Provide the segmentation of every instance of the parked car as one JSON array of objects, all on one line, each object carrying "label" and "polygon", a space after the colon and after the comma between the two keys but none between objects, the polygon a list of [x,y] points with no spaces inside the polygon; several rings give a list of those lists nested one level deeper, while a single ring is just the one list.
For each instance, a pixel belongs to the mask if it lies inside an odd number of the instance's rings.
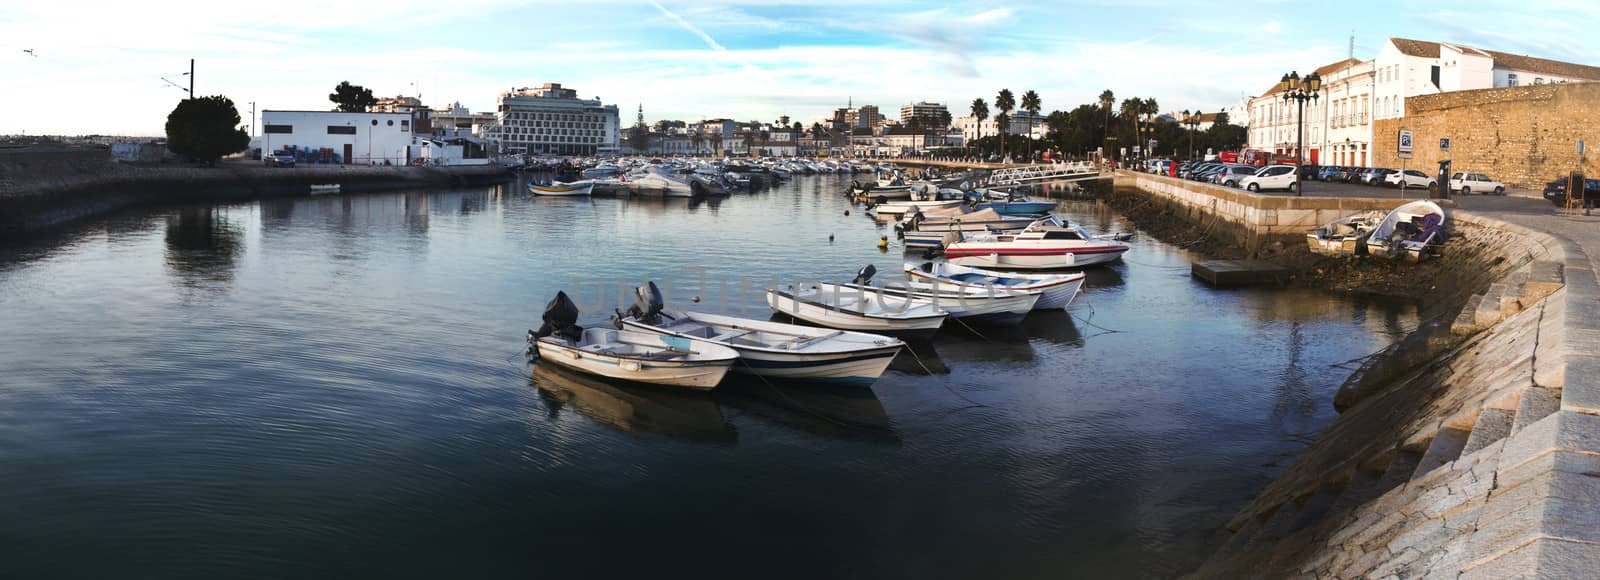
[{"label": "parked car", "polygon": [[1430,189],[1434,187],[1436,183],[1431,177],[1419,170],[1408,169],[1403,171],[1397,171],[1384,176],[1383,183],[1398,188],[1407,188]]},{"label": "parked car", "polygon": [[1258,170],[1252,166],[1244,165],[1231,165],[1226,167],[1214,178],[1214,182],[1230,187],[1238,187],[1244,178],[1254,175]]},{"label": "parked car", "polygon": [[1320,167],[1315,165],[1310,165],[1302,164],[1300,167],[1300,171],[1302,179],[1315,179]]},{"label": "parked car", "polygon": [[1272,165],[1261,169],[1253,175],[1243,178],[1239,185],[1252,192],[1274,189],[1286,189],[1293,192],[1297,186],[1295,166],[1289,165]]},{"label": "parked car", "polygon": [[1398,170],[1383,168],[1373,168],[1368,170],[1359,177],[1359,183],[1366,185],[1382,185],[1390,174],[1396,173]]},{"label": "parked car", "polygon": [[1505,184],[1491,180],[1486,174],[1477,173],[1457,172],[1449,179],[1449,188],[1453,191],[1465,195],[1469,194],[1475,191],[1481,194],[1505,195]]},{"label": "parked car", "polygon": [[1333,180],[1344,183],[1358,183],[1361,177],[1367,170],[1366,168],[1356,167],[1341,167],[1335,173]]},{"label": "parked car", "polygon": [[1335,176],[1343,168],[1336,166],[1321,166],[1313,177],[1313,179],[1326,182],[1333,181]]},{"label": "parked car", "polygon": [[[1569,178],[1564,177],[1548,183],[1544,189],[1543,196],[1553,204],[1559,207],[1565,206],[1568,198],[1567,189]],[[1600,179],[1585,179],[1582,198],[1592,205],[1600,200]]]},{"label": "parked car", "polygon": [[268,154],[264,154],[262,157],[264,164],[269,167],[294,167],[296,162],[293,155],[284,151],[278,151]]},{"label": "parked car", "polygon": [[1197,174],[1196,179],[1200,181],[1205,181],[1209,182],[1213,181],[1218,174],[1225,170],[1226,165],[1220,164],[1214,164],[1204,168]]}]

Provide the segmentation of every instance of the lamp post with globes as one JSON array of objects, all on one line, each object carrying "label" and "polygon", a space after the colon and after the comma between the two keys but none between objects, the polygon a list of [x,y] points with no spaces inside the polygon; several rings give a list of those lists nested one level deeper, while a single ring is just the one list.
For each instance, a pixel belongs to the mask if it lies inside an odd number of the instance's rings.
[{"label": "lamp post with globes", "polygon": [[1201,122],[1199,118],[1200,112],[1197,110],[1192,113],[1187,110],[1183,110],[1184,118],[1181,123],[1189,129],[1190,153],[1189,158],[1192,162],[1195,158],[1194,153],[1194,143],[1195,137],[1194,133],[1197,131],[1198,127]]},{"label": "lamp post with globes", "polygon": [[1286,102],[1293,101],[1298,102],[1297,132],[1295,192],[1297,196],[1303,195],[1302,186],[1302,176],[1304,133],[1304,111],[1306,101],[1314,101],[1318,99],[1322,80],[1318,73],[1312,72],[1303,79],[1296,72],[1292,72],[1283,76],[1282,81],[1286,86],[1282,97]]}]

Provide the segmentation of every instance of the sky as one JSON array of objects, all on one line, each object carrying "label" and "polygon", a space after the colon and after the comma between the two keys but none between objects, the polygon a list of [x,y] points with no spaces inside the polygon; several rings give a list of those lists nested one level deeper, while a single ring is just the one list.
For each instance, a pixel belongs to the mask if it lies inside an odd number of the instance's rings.
[{"label": "sky", "polygon": [[1265,0],[1194,2],[1143,0],[918,2],[895,0],[579,0],[415,0],[304,2],[9,0],[0,3],[0,133],[160,135],[167,114],[184,96],[190,57],[196,59],[196,93],[231,97],[249,125],[251,101],[260,109],[329,109],[328,93],[342,80],[369,87],[379,96],[418,95],[436,109],[456,100],[475,111],[492,111],[499,92],[553,81],[620,108],[626,126],[642,104],[646,120],[725,118],[770,121],[783,114],[809,124],[848,102],[876,105],[895,118],[901,104],[924,100],[947,103],[953,116],[965,115],[975,97],[992,101],[999,89],[1038,91],[1046,111],[1092,102],[1101,91],[1157,99],[1163,111],[1216,110],[1268,88],[1288,70],[1303,72],[1345,57],[1353,34],[1357,58],[1372,58],[1389,36],[1450,42],[1600,66],[1600,42],[1592,34],[1600,9],[1596,0],[1308,2]]}]

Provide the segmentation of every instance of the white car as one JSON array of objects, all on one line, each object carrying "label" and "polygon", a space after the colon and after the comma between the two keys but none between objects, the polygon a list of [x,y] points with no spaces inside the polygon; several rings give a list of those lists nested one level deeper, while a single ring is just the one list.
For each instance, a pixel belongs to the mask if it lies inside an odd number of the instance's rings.
[{"label": "white car", "polygon": [[1415,188],[1421,188],[1430,189],[1435,186],[1436,182],[1426,174],[1421,171],[1412,169],[1391,173],[1384,177],[1384,182],[1389,185],[1396,187]]},{"label": "white car", "polygon": [[1474,192],[1485,194],[1492,193],[1496,195],[1505,195],[1505,187],[1503,183],[1494,181],[1484,174],[1476,173],[1457,172],[1449,180],[1450,189],[1464,195]]},{"label": "white car", "polygon": [[1297,187],[1295,167],[1291,165],[1273,165],[1262,168],[1253,175],[1242,178],[1238,183],[1239,186],[1252,192],[1273,189],[1285,189],[1293,192]]}]

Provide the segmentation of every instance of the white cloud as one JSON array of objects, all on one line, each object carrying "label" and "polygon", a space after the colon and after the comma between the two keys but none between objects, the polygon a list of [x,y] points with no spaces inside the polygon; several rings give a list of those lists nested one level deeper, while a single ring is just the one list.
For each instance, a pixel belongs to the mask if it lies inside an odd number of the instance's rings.
[{"label": "white cloud", "polygon": [[1281,22],[1276,21],[1268,21],[1261,27],[1264,32],[1271,34],[1276,34],[1280,32],[1282,28]]}]

